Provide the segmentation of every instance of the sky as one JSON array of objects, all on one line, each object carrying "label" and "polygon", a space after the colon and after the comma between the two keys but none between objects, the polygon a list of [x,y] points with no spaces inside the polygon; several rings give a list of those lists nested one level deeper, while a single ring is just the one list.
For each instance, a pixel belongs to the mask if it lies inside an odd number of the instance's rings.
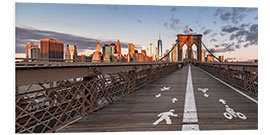
[{"label": "sky", "polygon": [[[123,52],[123,54],[127,54],[127,43],[134,43],[137,49],[148,49],[150,43],[153,43],[153,53],[157,45],[157,41],[160,35],[163,45],[163,53],[166,49],[170,49],[175,42],[177,34],[202,34],[202,40],[209,50],[217,56],[224,55],[225,59],[244,61],[258,58],[258,8],[206,7],[172,6],[149,6],[127,5],[105,5],[83,4],[56,4],[34,3],[16,3],[15,13],[16,37],[16,57],[22,56],[25,52],[25,43],[32,42],[39,44],[39,39],[50,37],[63,42],[66,44],[76,44],[78,49],[78,54],[91,54],[96,48],[96,43],[99,42],[103,45],[109,43],[116,43],[117,40],[120,40]],[[193,29],[193,33],[189,32],[189,28]]]}]

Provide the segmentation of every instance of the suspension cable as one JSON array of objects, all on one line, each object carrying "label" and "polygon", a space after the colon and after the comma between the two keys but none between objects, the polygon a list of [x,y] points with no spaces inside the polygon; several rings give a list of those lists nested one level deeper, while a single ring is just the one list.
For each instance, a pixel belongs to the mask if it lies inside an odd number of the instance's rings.
[{"label": "suspension cable", "polygon": [[214,58],[220,62],[222,61],[211,52],[208,50],[208,49],[202,41],[202,43],[204,47],[207,51],[209,53],[211,54],[210,55],[214,57]]},{"label": "suspension cable", "polygon": [[[214,57],[214,58],[220,62],[222,61],[211,52],[209,51],[205,44],[201,41],[202,44],[207,51],[209,54],[210,52],[210,55]],[[168,53],[163,56],[163,57],[158,60],[158,62],[159,62],[170,54],[172,50],[176,47],[177,44],[174,44],[174,45]],[[189,38],[186,39],[186,40],[187,41]]]},{"label": "suspension cable", "polygon": [[159,62],[170,54],[170,53],[176,46],[176,44],[174,44],[174,45],[170,51],[161,58],[157,61]]}]

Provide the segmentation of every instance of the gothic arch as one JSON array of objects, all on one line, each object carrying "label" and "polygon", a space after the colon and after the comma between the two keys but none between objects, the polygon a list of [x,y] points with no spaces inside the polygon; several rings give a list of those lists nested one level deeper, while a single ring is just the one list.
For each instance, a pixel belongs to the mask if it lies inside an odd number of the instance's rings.
[{"label": "gothic arch", "polygon": [[191,59],[192,48],[191,48],[193,44],[195,44],[197,48],[197,61],[201,62],[201,49],[202,49],[201,45],[201,41],[202,35],[200,34],[193,35],[189,34],[189,35],[178,34],[177,36],[177,40],[176,40],[178,47],[178,61],[183,61],[182,55],[183,53],[183,46],[185,43],[188,47],[188,59]]}]

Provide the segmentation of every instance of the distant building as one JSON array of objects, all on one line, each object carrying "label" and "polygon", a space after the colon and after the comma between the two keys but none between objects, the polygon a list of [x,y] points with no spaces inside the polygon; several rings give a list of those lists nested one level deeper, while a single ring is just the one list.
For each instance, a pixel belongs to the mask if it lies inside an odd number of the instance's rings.
[{"label": "distant building", "polygon": [[121,45],[119,40],[117,40],[117,46],[116,44],[117,48],[117,55],[118,59],[121,59],[122,58],[121,49]]},{"label": "distant building", "polygon": [[41,58],[50,60],[51,61],[59,61],[63,60],[64,54],[64,43],[56,40],[57,39],[47,38],[45,39],[40,39],[40,50]]},{"label": "distant building", "polygon": [[112,49],[112,55],[116,55],[117,53],[117,48],[115,44],[113,43],[112,43],[109,45]]},{"label": "distant building", "polygon": [[101,54],[102,56],[101,52],[100,45],[101,44],[97,43],[97,48],[95,49],[98,49],[94,52],[93,53],[92,58],[92,62],[101,62]]},{"label": "distant building", "polygon": [[101,62],[101,52],[96,51],[94,52],[93,53],[92,58],[92,62]]},{"label": "distant building", "polygon": [[34,43],[27,43],[26,46],[26,58],[31,58],[31,48],[34,47],[38,47],[38,45]]},{"label": "distant building", "polygon": [[122,58],[123,62],[128,62],[128,55],[125,54]]},{"label": "distant building", "polygon": [[132,55],[135,54],[135,45],[132,43],[128,43],[128,55],[134,56]]},{"label": "distant building", "polygon": [[[31,47],[30,51],[31,53],[31,58],[33,59],[40,59],[40,48],[36,47]],[[36,61],[38,60],[34,60]]]},{"label": "distant building", "polygon": [[[169,62],[170,60],[170,55],[168,55],[165,57],[165,61]],[[169,50],[167,49],[164,54],[164,56],[169,53]]]},{"label": "distant building", "polygon": [[127,58],[127,62],[132,62],[131,54],[130,56],[128,53]]},{"label": "distant building", "polygon": [[202,57],[202,62],[205,62],[205,50],[202,49],[201,52],[202,50],[201,55],[202,53],[201,59]]},{"label": "distant building", "polygon": [[145,49],[142,49],[141,52],[143,54],[146,56],[147,56],[146,51]]},{"label": "distant building", "polygon": [[162,56],[162,40],[160,38],[160,34],[159,36],[158,44],[158,48],[159,52],[158,50],[159,54],[158,53],[160,59]]},{"label": "distant building", "polygon": [[113,49],[111,46],[112,45],[108,45],[106,43],[103,47],[103,62],[111,62],[112,61]]},{"label": "distant building", "polygon": [[224,62],[224,56],[219,56],[220,62]]},{"label": "distant building", "polygon": [[214,62],[214,57],[210,54],[208,54],[207,57],[207,62]]},{"label": "distant building", "polygon": [[153,56],[152,51],[152,43],[150,43],[149,48],[149,56],[152,57]]},{"label": "distant building", "polygon": [[159,50],[157,46],[156,48],[156,61],[160,60],[159,59]]},{"label": "distant building", "polygon": [[66,47],[65,56],[65,60],[68,62],[75,62],[77,58],[77,52],[76,45],[67,45]]},{"label": "distant building", "polygon": [[153,57],[149,57],[148,60],[149,62],[153,62],[153,60],[154,62]]},{"label": "distant building", "polygon": [[101,52],[101,47],[99,42],[97,42],[97,44],[96,51]]},{"label": "distant building", "polygon": [[78,56],[78,60],[81,62],[86,62],[86,55],[84,54],[82,54]]}]

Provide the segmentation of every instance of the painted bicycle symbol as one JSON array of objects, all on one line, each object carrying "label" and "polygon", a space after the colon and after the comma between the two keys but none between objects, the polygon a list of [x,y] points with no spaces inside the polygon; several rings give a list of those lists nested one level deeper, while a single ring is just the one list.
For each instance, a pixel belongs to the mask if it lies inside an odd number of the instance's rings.
[{"label": "painted bicycle symbol", "polygon": [[226,109],[226,112],[223,113],[226,118],[229,119],[233,119],[235,117],[239,117],[241,119],[247,119],[247,118],[244,114],[240,112],[236,112],[231,108],[227,105],[225,105]]},{"label": "painted bicycle symbol", "polygon": [[229,105],[227,105],[225,100],[223,99],[219,99],[219,103],[220,102],[225,105],[226,108],[224,109],[227,111],[222,114],[226,117],[225,118],[229,119],[233,119],[235,117],[239,117],[240,119],[244,119],[244,120],[248,118],[244,115],[244,114],[240,112],[235,112],[231,107],[230,109]]}]

